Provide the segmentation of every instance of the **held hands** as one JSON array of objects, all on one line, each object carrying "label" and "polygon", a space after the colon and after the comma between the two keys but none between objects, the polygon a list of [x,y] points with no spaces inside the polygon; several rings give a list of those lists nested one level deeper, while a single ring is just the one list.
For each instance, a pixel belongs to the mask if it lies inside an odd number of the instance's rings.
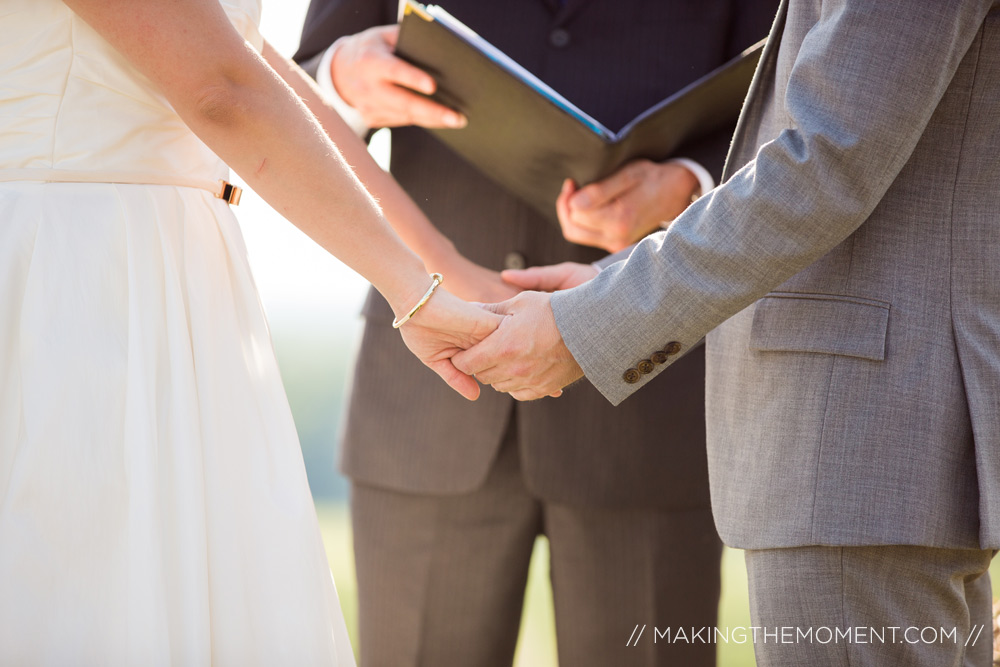
[{"label": "held hands", "polygon": [[[549,295],[536,292],[526,292],[506,302],[483,307],[506,316],[496,331],[478,345],[455,356],[453,362],[460,371],[474,374],[480,382],[493,385],[495,390],[509,393],[520,401],[560,395],[563,387],[580,378],[583,373],[562,340],[549,304]],[[502,275],[505,281],[520,288],[550,291],[570,288],[587,281],[598,272],[590,265],[565,262],[557,265],[504,271]]]},{"label": "held hands", "polygon": [[[549,303],[549,295],[536,292],[523,293],[505,302],[474,306],[439,288],[433,296],[400,330],[409,349],[453,388],[468,399],[475,400],[480,393],[477,380],[522,401],[561,394],[561,388],[582,377],[582,371],[561,339]],[[463,269],[452,262],[450,269],[459,275],[460,293],[464,298],[488,299],[516,294],[521,289],[552,291],[573,287],[592,278],[598,272],[593,266],[568,262],[557,265],[505,271],[500,275],[459,256],[466,264]]]},{"label": "held hands", "polygon": [[574,243],[601,248],[613,254],[658,229],[661,223],[673,220],[690,204],[692,195],[699,187],[697,177],[684,166],[674,163],[657,163],[641,159],[630,162],[609,177],[581,188],[567,178],[555,205],[565,239]]},{"label": "held hands", "polygon": [[485,309],[505,316],[495,332],[471,349],[455,354],[452,360],[456,369],[467,374],[474,374],[481,383],[493,385],[495,390],[508,393],[518,400],[531,400],[544,397],[561,395],[562,388],[583,376],[583,372],[562,340],[550,306],[550,295],[536,292],[525,292],[504,303],[485,305]]},{"label": "held hands", "polygon": [[358,110],[369,127],[392,127],[410,125],[457,128],[464,127],[467,121],[463,115],[413,92],[417,91],[426,95],[433,94],[437,85],[430,75],[398,58],[393,53],[399,30],[398,25],[375,27],[345,38],[340,43],[331,62],[331,78],[338,93],[344,101]]},{"label": "held hands", "polygon": [[453,365],[453,357],[459,352],[476,344],[495,331],[503,318],[499,315],[465,302],[440,287],[425,305],[399,329],[405,344],[422,362],[437,373],[450,386],[467,399],[474,400],[479,397],[480,389],[474,378]]}]

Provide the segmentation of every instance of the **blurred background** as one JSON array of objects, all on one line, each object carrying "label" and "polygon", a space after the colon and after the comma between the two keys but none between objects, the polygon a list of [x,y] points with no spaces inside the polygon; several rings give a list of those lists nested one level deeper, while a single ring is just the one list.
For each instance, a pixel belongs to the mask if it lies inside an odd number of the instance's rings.
[{"label": "blurred background", "polygon": [[[350,529],[347,507],[348,483],[337,471],[338,430],[352,361],[361,330],[360,309],[368,283],[325,252],[266,205],[260,198],[248,191],[237,209],[260,294],[269,320],[277,356],[300,437],[309,480],[316,503],[328,555],[351,633],[356,633],[356,597]],[[548,585],[547,544],[539,538],[533,559],[516,661],[517,667],[556,667],[555,633]],[[291,56],[297,47],[308,0],[285,0],[281,3],[265,0],[261,32],[281,53]],[[748,627],[750,622],[743,557],[740,551],[726,550],[723,566],[723,597],[718,624],[720,628]],[[719,645],[719,665],[726,667],[754,666],[752,645],[731,643]],[[388,163],[388,133],[382,130],[373,140],[371,150],[382,165]],[[994,565],[994,590],[996,594],[1000,570]],[[639,622],[655,623],[655,619],[635,619]]]}]

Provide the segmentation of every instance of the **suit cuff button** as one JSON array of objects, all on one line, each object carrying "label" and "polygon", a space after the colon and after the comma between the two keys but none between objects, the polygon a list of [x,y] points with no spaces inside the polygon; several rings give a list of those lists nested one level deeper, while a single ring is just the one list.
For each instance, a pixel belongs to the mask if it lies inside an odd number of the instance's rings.
[{"label": "suit cuff button", "polygon": [[639,372],[644,375],[651,373],[654,369],[654,365],[652,361],[647,359],[639,362],[636,367]]},{"label": "suit cuff button", "polygon": [[641,373],[635,368],[629,368],[623,375],[623,379],[626,383],[630,384],[634,384],[638,382],[641,377]]},{"label": "suit cuff button", "polygon": [[651,361],[655,364],[659,365],[665,363],[668,359],[669,355],[664,351],[656,351],[651,357]]},{"label": "suit cuff button", "polygon": [[680,352],[682,348],[682,344],[676,341],[668,342],[664,347],[663,352],[668,355],[674,355]]}]

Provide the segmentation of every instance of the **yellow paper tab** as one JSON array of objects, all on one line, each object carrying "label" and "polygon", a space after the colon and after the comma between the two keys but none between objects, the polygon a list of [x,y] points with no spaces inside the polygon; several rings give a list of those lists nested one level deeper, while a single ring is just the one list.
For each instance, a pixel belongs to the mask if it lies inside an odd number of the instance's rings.
[{"label": "yellow paper tab", "polygon": [[404,9],[404,15],[414,14],[427,21],[434,21],[433,17],[428,13],[423,5],[413,0],[407,0]]}]

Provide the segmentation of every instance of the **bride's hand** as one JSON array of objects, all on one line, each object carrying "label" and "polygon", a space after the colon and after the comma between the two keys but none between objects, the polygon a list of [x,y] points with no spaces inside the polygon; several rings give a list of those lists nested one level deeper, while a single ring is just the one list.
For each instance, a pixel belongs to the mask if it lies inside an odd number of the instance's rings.
[{"label": "bride's hand", "polygon": [[479,397],[480,387],[474,378],[461,372],[452,365],[451,356],[476,344],[496,329],[503,317],[461,300],[439,287],[429,301],[408,321],[400,327],[404,343],[422,362],[437,373],[450,386],[467,399],[474,400]]},{"label": "bride's hand", "polygon": [[522,290],[514,283],[509,283],[502,280],[499,272],[488,269],[471,261],[458,253],[454,253],[447,265],[442,265],[441,272],[448,276],[449,291],[463,300],[481,303],[495,303],[505,301],[517,295]]}]

